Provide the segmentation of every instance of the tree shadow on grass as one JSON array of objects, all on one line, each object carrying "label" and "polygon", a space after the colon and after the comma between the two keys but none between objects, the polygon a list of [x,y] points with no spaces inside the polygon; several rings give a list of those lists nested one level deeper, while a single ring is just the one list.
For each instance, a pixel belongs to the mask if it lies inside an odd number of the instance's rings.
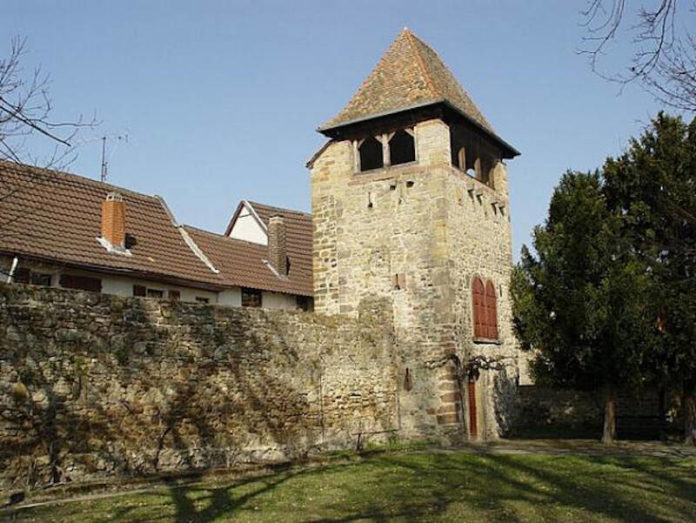
[{"label": "tree shadow on grass", "polygon": [[[546,460],[533,466],[517,457],[491,454],[486,459],[491,463],[504,467],[514,473],[522,474],[532,479],[534,483],[546,486],[550,491],[545,494],[546,501],[581,510],[593,515],[599,515],[614,519],[629,519],[633,521],[652,521],[658,519],[689,519],[696,508],[696,490],[684,481],[670,475],[662,475],[651,496],[646,495],[646,487],[652,484],[660,469],[664,470],[674,465],[667,460],[659,460],[649,467],[646,461],[638,467],[636,460],[574,456],[558,460]],[[678,499],[678,503],[670,502],[670,496]]]},{"label": "tree shadow on grass", "polygon": [[[373,456],[361,462],[341,463],[302,469],[281,470],[273,474],[220,484],[201,483],[183,484],[172,481],[167,489],[128,498],[127,504],[112,500],[113,506],[107,509],[113,521],[205,521],[233,519],[332,521],[415,519],[527,521],[532,520],[578,520],[601,519],[641,521],[668,520],[689,520],[696,509],[696,490],[689,463],[681,465],[670,459],[620,457],[499,455],[457,452],[453,453],[416,453]],[[51,513],[46,510],[27,513],[31,518]]]},{"label": "tree shadow on grass", "polygon": [[[261,478],[252,478],[227,485],[213,488],[199,487],[173,486],[169,488],[169,494],[176,508],[175,520],[182,523],[191,521],[202,522],[212,521],[222,516],[229,516],[242,509],[246,503],[261,495],[269,492],[301,473],[283,472]],[[243,495],[235,496],[234,491],[254,483],[260,484],[259,488],[254,489]],[[207,502],[207,506],[198,510],[197,505],[202,501]]]},{"label": "tree shadow on grass", "polygon": [[[357,475],[367,467],[373,469],[354,482],[348,482],[342,486],[343,503],[335,499],[325,500],[315,500],[311,507],[307,505],[301,508],[307,512],[297,519],[309,521],[350,521],[367,519],[377,521],[384,521],[396,518],[420,519],[443,516],[452,503],[461,501],[458,490],[464,484],[469,483],[477,473],[471,467],[454,464],[447,460],[447,455],[440,455],[426,463],[416,464],[407,456],[401,457],[395,456],[374,458],[365,463],[334,465],[272,476],[212,489],[179,487],[171,489],[170,494],[177,509],[177,521],[210,521],[222,516],[233,517],[240,515],[240,510],[253,510],[249,503],[288,482],[296,481],[301,482],[317,475],[327,475],[335,480],[337,475],[344,471],[350,474],[352,468]],[[488,497],[490,491],[482,481],[478,480],[464,501],[477,505],[480,513],[495,514],[508,521],[519,520],[498,497]],[[509,483],[514,491],[533,498],[537,490],[523,481],[508,477],[495,467],[488,466],[482,475],[488,480],[498,484]],[[236,497],[233,492],[250,482],[259,482],[261,487]],[[204,508],[197,511],[196,506],[204,498],[210,503]],[[342,515],[313,517],[309,514],[341,514]],[[404,475],[418,478],[415,482],[411,480],[402,481]],[[202,492],[210,492],[209,496],[197,496]]]},{"label": "tree shadow on grass", "polygon": [[[511,521],[556,518],[562,519],[569,513],[582,513],[581,518],[596,517],[641,521],[669,518],[679,520],[688,519],[696,508],[696,491],[685,481],[671,477],[665,478],[666,488],[656,491],[653,498],[647,501],[641,499],[640,487],[662,464],[639,468],[624,462],[617,471],[607,473],[608,477],[602,477],[592,458],[554,459],[546,457],[544,461],[528,464],[529,458],[496,455],[470,456],[462,462],[447,455],[438,455],[420,463],[408,457],[394,457],[384,458],[389,465],[410,469],[425,487],[424,504],[419,504],[414,491],[399,484],[384,484],[373,494],[375,498],[392,500],[388,509],[371,506],[345,517],[320,520],[345,521],[364,518],[377,519],[389,517],[457,517],[460,513],[472,518],[481,517]],[[628,487],[623,483],[624,477],[632,469],[638,472],[637,486]],[[670,496],[677,497],[678,503],[670,502]],[[406,496],[400,495],[399,490],[407,490]]]},{"label": "tree shadow on grass", "polygon": [[[561,517],[569,512],[582,514],[581,518],[592,517],[638,521],[661,519],[688,519],[696,506],[696,491],[691,483],[679,477],[678,473],[658,472],[670,463],[666,460],[648,464],[640,461],[583,457],[546,458],[541,461],[516,456],[435,454],[422,456],[406,455],[380,456],[362,464],[335,465],[294,472],[287,472],[214,488],[174,486],[169,492],[175,505],[177,521],[209,521],[222,517],[235,517],[248,510],[250,518],[254,513],[250,503],[287,483],[302,482],[318,474],[327,474],[330,479],[354,466],[357,475],[366,466],[371,468],[366,476],[340,487],[344,501],[318,499],[314,505],[301,507],[308,512],[298,518],[310,521],[350,521],[366,519],[382,522],[394,518],[422,519],[449,517],[452,512],[508,521]],[[660,478],[649,501],[639,499],[653,477]],[[667,503],[669,495],[678,498],[681,506]],[[239,489],[253,488],[240,495]],[[207,502],[205,508],[197,508],[202,502]],[[611,470],[602,471],[604,464]],[[308,514],[323,514],[313,518]]]}]

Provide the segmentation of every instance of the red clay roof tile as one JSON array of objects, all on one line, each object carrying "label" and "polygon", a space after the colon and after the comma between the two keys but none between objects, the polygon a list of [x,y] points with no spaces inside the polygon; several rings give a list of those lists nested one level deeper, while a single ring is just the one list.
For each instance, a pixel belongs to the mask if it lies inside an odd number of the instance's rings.
[{"label": "red clay roof tile", "polygon": [[[222,279],[202,262],[186,244],[178,227],[172,222],[164,203],[161,199],[70,174],[0,161],[0,252],[120,273],[135,273],[200,283],[206,286],[222,287]],[[126,233],[136,241],[130,248],[130,255],[109,252],[96,239],[101,236],[101,204],[108,192],[120,192],[126,205]]]},{"label": "red clay roof tile", "polygon": [[333,118],[320,127],[321,131],[348,124],[357,121],[397,111],[444,101],[448,102],[463,114],[495,136],[493,128],[435,51],[405,28],[386,51],[370,74],[364,81],[345,107]]},{"label": "red clay roof tile", "polygon": [[[148,196],[79,176],[4,161],[0,161],[0,252],[110,272],[162,278],[218,289],[240,286],[285,293],[312,296],[312,230],[311,215],[256,203],[252,204],[260,219],[267,223],[271,215],[280,214],[285,218],[290,271],[288,277],[278,277],[266,264],[266,246],[240,241],[192,227],[177,225],[162,198]],[[101,219],[101,204],[108,192],[120,192],[126,204],[126,233],[137,242],[130,248],[130,256],[107,251],[99,242]],[[204,256],[220,273],[215,273],[186,243],[185,234],[190,237]]]}]

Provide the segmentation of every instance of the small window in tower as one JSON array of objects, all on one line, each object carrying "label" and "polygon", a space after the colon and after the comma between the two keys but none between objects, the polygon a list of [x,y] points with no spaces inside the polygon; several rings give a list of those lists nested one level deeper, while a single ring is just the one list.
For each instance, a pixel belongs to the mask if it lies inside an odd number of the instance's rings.
[{"label": "small window in tower", "polygon": [[480,157],[477,157],[475,161],[474,162],[474,176],[477,180],[482,181],[483,181],[483,172],[482,161]]},{"label": "small window in tower", "polygon": [[475,341],[491,342],[499,339],[497,315],[497,295],[495,285],[489,280],[485,282],[477,276],[473,281],[472,289],[473,301],[474,337]]},{"label": "small window in tower", "polygon": [[480,166],[477,172],[476,178],[485,184],[492,187],[492,181],[491,174],[495,161],[492,156],[484,154],[480,160]]},{"label": "small window in tower", "polygon": [[359,147],[360,163],[360,171],[366,171],[381,168],[383,167],[383,150],[382,143],[373,137],[367,137]]},{"label": "small window in tower", "polygon": [[397,273],[399,274],[394,274],[392,280],[392,286],[394,290],[401,290],[406,288],[406,283],[405,274],[401,273]]},{"label": "small window in tower", "polygon": [[413,162],[416,160],[415,153],[415,141],[413,136],[407,130],[398,130],[389,141],[391,165],[395,165]]},{"label": "small window in tower", "polygon": [[407,391],[411,391],[413,387],[413,378],[409,368],[406,368],[405,371],[404,385],[404,389]]},{"label": "small window in tower", "polygon": [[467,154],[465,157],[465,162],[462,168],[466,173],[468,175],[475,178],[476,176],[476,165],[478,160],[474,154]]}]

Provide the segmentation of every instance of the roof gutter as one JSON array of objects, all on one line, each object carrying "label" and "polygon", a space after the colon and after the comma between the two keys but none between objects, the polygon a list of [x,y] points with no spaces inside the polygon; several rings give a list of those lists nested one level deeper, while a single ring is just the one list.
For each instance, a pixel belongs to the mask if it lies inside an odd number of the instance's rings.
[{"label": "roof gutter", "polygon": [[[52,264],[58,267],[65,267],[78,270],[92,271],[101,274],[132,277],[187,287],[213,291],[218,292],[230,288],[223,284],[218,284],[189,279],[141,270],[111,268],[85,263],[71,262],[45,256],[26,254],[21,254],[23,259]],[[16,259],[20,256],[15,253],[6,251],[0,251],[0,254],[14,255]]]},{"label": "roof gutter", "polygon": [[378,118],[412,110],[433,105],[444,102],[445,98],[440,98],[434,100],[413,105],[402,108],[385,111],[366,116],[355,118],[339,124],[333,125],[323,125],[316,129],[319,132],[326,135],[326,132],[358,123]]}]

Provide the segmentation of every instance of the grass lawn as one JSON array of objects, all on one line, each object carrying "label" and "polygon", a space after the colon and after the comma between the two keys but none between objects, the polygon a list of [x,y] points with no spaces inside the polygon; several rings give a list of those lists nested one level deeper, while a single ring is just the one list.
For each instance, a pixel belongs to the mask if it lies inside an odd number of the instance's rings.
[{"label": "grass lawn", "polygon": [[425,451],[421,452],[381,454],[363,460],[290,470],[263,477],[233,481],[221,479],[153,489],[143,493],[129,493],[109,498],[41,506],[12,513],[0,511],[0,519],[50,521],[180,521],[334,521],[406,519],[453,521],[617,521],[647,521],[651,520],[692,521],[696,518],[696,457],[680,459],[655,457],[512,454]]}]

